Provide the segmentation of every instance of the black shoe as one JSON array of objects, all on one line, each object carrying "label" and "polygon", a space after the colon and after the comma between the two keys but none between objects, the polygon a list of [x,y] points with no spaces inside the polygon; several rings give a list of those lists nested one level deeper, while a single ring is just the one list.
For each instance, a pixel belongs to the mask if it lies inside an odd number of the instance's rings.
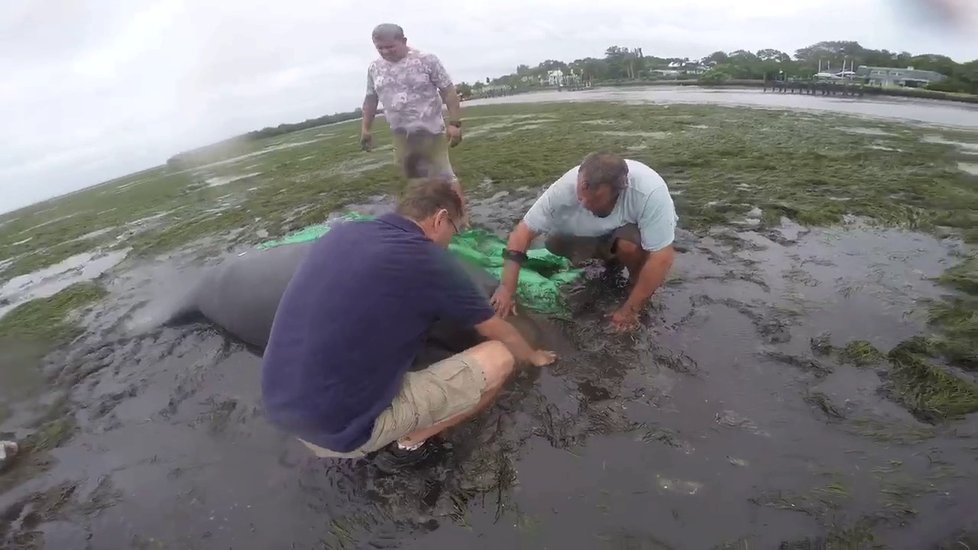
[{"label": "black shoe", "polygon": [[404,470],[420,468],[431,464],[440,453],[440,446],[429,439],[418,448],[413,450],[401,449],[395,441],[374,455],[372,462],[382,472],[386,474],[393,474]]}]

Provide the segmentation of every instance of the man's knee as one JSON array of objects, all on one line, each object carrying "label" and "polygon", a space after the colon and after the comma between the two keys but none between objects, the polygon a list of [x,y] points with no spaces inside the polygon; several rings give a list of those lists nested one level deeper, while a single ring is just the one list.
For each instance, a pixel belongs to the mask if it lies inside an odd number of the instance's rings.
[{"label": "man's knee", "polygon": [[406,151],[406,139],[403,134],[394,132],[392,136],[392,145],[395,162],[399,167],[403,166],[404,159],[408,151]]},{"label": "man's knee", "polygon": [[613,247],[614,254],[623,260],[632,260],[639,259],[645,255],[645,251],[641,246],[641,237],[640,232],[637,226],[633,224],[627,224],[614,232],[613,236],[614,240]]},{"label": "man's knee", "polygon": [[550,235],[546,237],[544,244],[545,249],[552,254],[561,255],[561,241],[559,237],[554,235]]},{"label": "man's knee", "polygon": [[612,237],[616,244],[626,242],[637,246],[641,246],[641,232],[637,225],[633,223],[628,223],[618,228],[612,233]]},{"label": "man's knee", "polygon": [[483,369],[487,382],[487,390],[492,390],[501,386],[513,373],[515,369],[515,357],[501,341],[488,341],[475,346],[464,353],[469,356]]},{"label": "man's knee", "polygon": [[572,259],[575,254],[575,248],[573,239],[564,235],[549,235],[545,240],[544,246],[549,253],[569,259]]},{"label": "man's knee", "polygon": [[641,246],[629,240],[622,238],[618,238],[614,244],[615,256],[633,258],[640,255],[644,252]]},{"label": "man's knee", "polygon": [[449,145],[447,136],[442,135],[433,149],[431,156],[432,162],[436,175],[450,179],[457,179],[452,167],[450,158]]},{"label": "man's knee", "polygon": [[634,278],[648,257],[648,253],[639,245],[626,240],[621,239],[616,242],[614,255],[618,262],[623,265],[628,269],[630,278]]}]

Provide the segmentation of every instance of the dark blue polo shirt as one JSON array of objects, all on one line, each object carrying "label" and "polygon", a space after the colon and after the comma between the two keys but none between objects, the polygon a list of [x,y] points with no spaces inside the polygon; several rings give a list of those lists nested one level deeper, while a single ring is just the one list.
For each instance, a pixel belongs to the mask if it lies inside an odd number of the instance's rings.
[{"label": "dark blue polo shirt", "polygon": [[351,452],[369,440],[376,417],[390,405],[402,386],[402,379],[422,347],[425,333],[436,320],[447,319],[470,327],[490,319],[494,312],[484,296],[447,251],[425,237],[419,226],[407,219],[392,213],[371,221],[352,221],[339,224],[314,243],[286,289],[277,310],[263,359],[262,394],[266,417],[278,427],[312,443],[337,452]]}]

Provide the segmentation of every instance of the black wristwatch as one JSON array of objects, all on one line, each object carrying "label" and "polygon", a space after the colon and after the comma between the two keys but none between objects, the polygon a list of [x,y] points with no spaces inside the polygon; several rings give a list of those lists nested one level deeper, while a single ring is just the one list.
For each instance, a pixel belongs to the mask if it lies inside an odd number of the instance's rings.
[{"label": "black wristwatch", "polygon": [[462,123],[459,119],[459,121],[450,121],[449,124],[451,126],[458,127],[456,128],[460,128],[462,127]]},{"label": "black wristwatch", "polygon": [[505,249],[502,253],[503,258],[514,262],[522,266],[528,259],[528,255],[524,252],[516,250],[510,249]]}]

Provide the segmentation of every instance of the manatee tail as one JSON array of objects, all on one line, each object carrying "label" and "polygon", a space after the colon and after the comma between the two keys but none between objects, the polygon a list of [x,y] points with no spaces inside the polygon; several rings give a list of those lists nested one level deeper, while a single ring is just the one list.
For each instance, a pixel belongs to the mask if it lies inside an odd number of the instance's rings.
[{"label": "manatee tail", "polygon": [[151,299],[142,307],[134,311],[125,323],[126,329],[130,334],[139,334],[163,327],[171,327],[190,323],[199,319],[202,315],[197,305],[196,289],[177,293],[175,298],[159,296]]},{"label": "manatee tail", "polygon": [[160,324],[164,326],[171,326],[185,324],[199,319],[202,315],[197,304],[197,297],[195,291],[189,291],[184,293],[175,300],[167,304],[168,308],[164,310]]}]

